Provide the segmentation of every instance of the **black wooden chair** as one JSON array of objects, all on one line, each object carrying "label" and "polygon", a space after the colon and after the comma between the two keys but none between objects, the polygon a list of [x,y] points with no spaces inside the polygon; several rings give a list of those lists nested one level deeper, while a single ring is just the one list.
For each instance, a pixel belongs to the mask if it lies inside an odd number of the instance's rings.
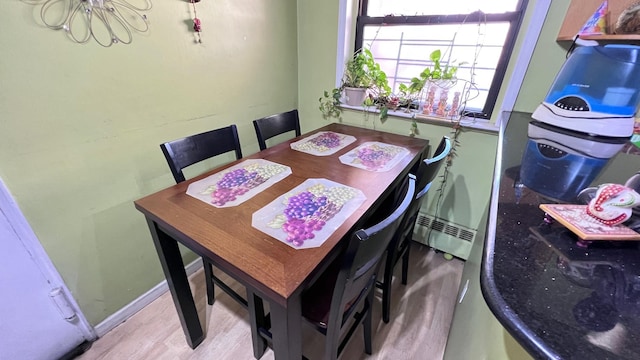
[{"label": "black wooden chair", "polygon": [[[303,292],[301,303],[303,318],[326,337],[324,359],[337,359],[340,353],[360,324],[364,326],[365,353],[372,354],[372,308],[377,275],[385,252],[415,196],[415,175],[409,175],[406,184],[404,197],[401,203],[382,221],[368,228],[354,231],[347,240],[346,248],[310,288]],[[260,326],[269,326],[270,320],[265,320],[261,300],[250,293],[257,301],[251,302],[257,305],[252,314],[257,314],[251,327],[268,342],[272,339],[269,330]],[[264,342],[254,340],[254,352],[257,356],[263,353]]]},{"label": "black wooden chair", "polygon": [[[186,180],[182,170],[187,167],[213,157],[229,152],[234,151],[237,159],[242,158],[241,148],[236,126],[231,124],[230,126],[209,131],[164,143],[160,146],[177,184]],[[203,258],[208,302],[209,306],[214,303],[214,283],[222,289],[238,302],[247,307],[247,301],[220,279],[213,272],[213,264],[209,261]]]},{"label": "black wooden chair", "polygon": [[376,283],[377,287],[382,288],[382,302],[383,306],[382,317],[384,322],[388,324],[390,315],[391,287],[394,269],[396,264],[402,259],[402,273],[401,277],[403,286],[407,284],[410,247],[415,225],[419,211],[426,194],[444,161],[451,151],[451,142],[449,138],[445,136],[441,140],[435,152],[433,157],[422,160],[416,174],[416,196],[411,203],[406,216],[403,220],[393,239],[389,245],[385,262],[385,270],[382,280]]},{"label": "black wooden chair", "polygon": [[266,141],[272,137],[292,131],[295,131],[295,136],[300,136],[301,134],[298,112],[297,110],[292,110],[290,111],[269,116],[259,119],[253,121],[254,126],[259,144],[260,150],[264,150],[267,148]]}]

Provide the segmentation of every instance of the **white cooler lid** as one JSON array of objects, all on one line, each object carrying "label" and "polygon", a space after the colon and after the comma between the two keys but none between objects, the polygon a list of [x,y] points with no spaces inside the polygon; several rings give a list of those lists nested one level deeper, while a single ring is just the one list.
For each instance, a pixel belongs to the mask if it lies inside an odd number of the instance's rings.
[{"label": "white cooler lid", "polygon": [[529,123],[528,128],[528,137],[535,142],[552,146],[569,153],[580,154],[596,158],[605,159],[609,159],[618,153],[624,146],[629,139],[623,138],[597,137],[557,127],[534,120]]}]

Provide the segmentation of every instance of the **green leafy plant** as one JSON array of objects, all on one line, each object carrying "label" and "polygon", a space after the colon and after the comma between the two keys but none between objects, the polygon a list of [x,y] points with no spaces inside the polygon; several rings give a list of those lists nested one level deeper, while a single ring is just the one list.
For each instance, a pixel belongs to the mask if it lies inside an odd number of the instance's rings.
[{"label": "green leafy plant", "polygon": [[342,92],[342,89],[338,88],[335,88],[330,91],[324,90],[323,97],[319,98],[319,109],[325,119],[333,117],[334,118],[341,119],[341,115],[340,100]]},{"label": "green leafy plant", "polygon": [[[391,92],[388,82],[386,73],[382,70],[369,49],[362,49],[358,51],[346,62],[340,87],[328,91],[324,91],[323,96],[319,98],[319,108],[322,113],[324,118],[340,118],[342,110],[340,106],[342,93],[344,89],[348,87],[369,89],[369,97],[365,99],[363,106],[370,106],[372,100],[381,96],[388,96]],[[385,118],[386,116],[386,107],[385,109]]]},{"label": "green leafy plant", "polygon": [[400,84],[399,89],[401,94],[406,98],[413,99],[419,95],[428,81],[437,81],[442,80],[455,81],[457,72],[460,65],[464,65],[466,63],[452,64],[446,63],[443,68],[442,59],[441,60],[442,54],[441,50],[437,49],[430,54],[430,59],[433,64],[434,65],[426,67],[417,77],[412,78],[409,85],[404,84]]},{"label": "green leafy plant", "polygon": [[365,88],[369,88],[372,82],[371,77],[367,75],[368,68],[367,63],[369,62],[364,51],[359,51],[349,60],[346,62],[343,75],[341,87]]},{"label": "green leafy plant", "polygon": [[355,53],[353,57],[346,63],[341,88],[350,87],[371,89],[380,92],[390,93],[390,88],[388,84],[386,73],[382,70],[380,66],[376,61],[372,53],[369,49],[361,49]]}]

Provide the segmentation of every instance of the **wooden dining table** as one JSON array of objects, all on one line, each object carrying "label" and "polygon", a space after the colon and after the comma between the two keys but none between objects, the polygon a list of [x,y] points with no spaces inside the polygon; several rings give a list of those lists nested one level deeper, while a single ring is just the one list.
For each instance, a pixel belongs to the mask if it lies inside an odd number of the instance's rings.
[{"label": "wooden dining table", "polygon": [[[350,232],[363,225],[366,220],[406,177],[411,169],[419,162],[428,146],[428,140],[335,123],[321,128],[223,166],[135,201],[135,206],[146,218],[187,342],[192,349],[198,346],[205,338],[178,245],[182,244],[200,256],[205,257],[269,305],[272,345],[276,359],[302,359],[302,346],[301,295],[341,251]],[[366,198],[328,237],[318,248],[299,249],[272,237],[252,226],[252,215],[308,179],[325,179],[360,190]],[[249,159],[262,159],[289,167],[292,173],[237,206],[217,207],[186,194],[190,184],[222,171]],[[339,157],[367,142],[377,142],[402,147],[409,151],[392,167],[385,171],[375,172],[341,163]],[[298,142],[322,131],[354,136],[355,141],[332,155],[320,156],[292,149],[291,143]],[[257,330],[252,328],[255,357],[260,357],[264,351],[256,350]]]}]

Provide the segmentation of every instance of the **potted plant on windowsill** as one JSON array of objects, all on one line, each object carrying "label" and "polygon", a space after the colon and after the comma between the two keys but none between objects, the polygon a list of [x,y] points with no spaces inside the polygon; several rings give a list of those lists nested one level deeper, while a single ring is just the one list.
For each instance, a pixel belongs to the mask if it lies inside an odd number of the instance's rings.
[{"label": "potted plant on windowsill", "polygon": [[454,64],[447,62],[443,67],[442,60],[442,53],[440,49],[433,51],[430,55],[430,59],[433,65],[425,68],[418,76],[412,78],[409,85],[404,84],[400,84],[399,88],[401,96],[400,107],[406,107],[407,111],[418,108],[416,102],[420,102],[425,95],[425,91],[433,87],[443,89],[447,89],[455,85],[457,79],[456,76],[459,66],[466,63]]},{"label": "potted plant on windowsill", "polygon": [[341,106],[343,99],[347,105],[356,106],[368,106],[372,105],[372,100],[382,95],[389,95],[391,91],[387,81],[387,74],[382,70],[369,49],[362,49],[358,51],[346,62],[340,87],[328,91],[324,91],[323,97],[319,98],[320,105],[319,108],[325,118],[334,117],[339,118],[341,113]]},{"label": "potted plant on windowsill", "polygon": [[341,86],[344,92],[346,105],[357,106],[362,104],[367,94],[367,90],[371,87],[371,78],[368,74],[369,69],[368,64],[370,57],[367,56],[367,51],[371,54],[369,50],[363,50],[356,53],[350,60],[346,62]]}]

